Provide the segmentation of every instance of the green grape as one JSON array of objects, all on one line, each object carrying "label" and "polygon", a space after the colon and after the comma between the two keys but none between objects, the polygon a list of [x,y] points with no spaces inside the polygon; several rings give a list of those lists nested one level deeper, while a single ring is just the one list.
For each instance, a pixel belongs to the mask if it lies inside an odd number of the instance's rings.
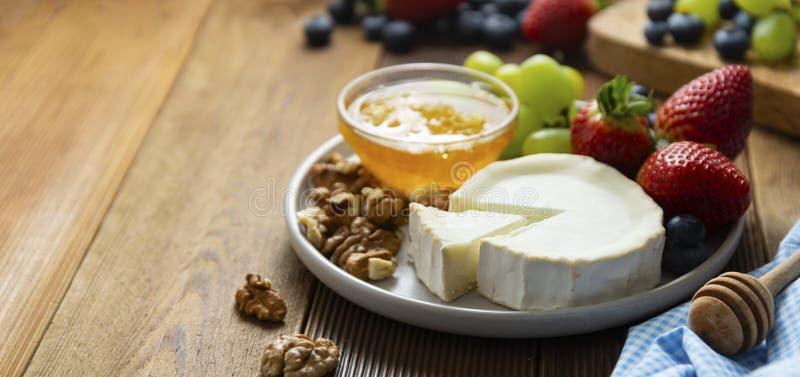
[{"label": "green grape", "polygon": [[547,55],[537,54],[525,60],[521,65],[523,84],[518,94],[520,101],[530,106],[532,110],[542,117],[559,114],[563,109],[567,107],[574,98],[574,90],[568,79],[557,62]]},{"label": "green grape", "polygon": [[[675,6],[675,12],[680,13],[687,13],[699,16],[703,21],[706,30],[712,30],[718,23],[720,18],[719,15],[719,0],[678,0]],[[763,0],[753,0],[756,1],[765,1]]]},{"label": "green grape", "polygon": [[561,66],[562,73],[565,75],[573,91],[572,100],[577,100],[582,98],[585,90],[585,84],[582,75],[575,69],[571,67],[567,66]]},{"label": "green grape", "polygon": [[488,74],[493,75],[497,69],[503,65],[503,61],[496,55],[490,52],[482,50],[474,52],[468,56],[464,62],[465,67],[477,70]]},{"label": "green grape", "polygon": [[791,11],[791,12],[796,23],[800,23],[800,4],[796,4],[792,6]]},{"label": "green grape", "polygon": [[521,149],[524,142],[528,136],[535,131],[543,129],[544,124],[541,118],[527,105],[521,104],[519,110],[517,121],[517,128],[514,137],[510,143],[506,148],[501,155],[501,159],[506,159],[518,157],[521,155]]},{"label": "green grape", "polygon": [[529,106],[525,105],[521,105],[519,111],[517,121],[518,121],[517,128],[519,134],[523,134],[524,137],[531,133],[539,130],[544,127],[544,123],[542,118],[532,110]]},{"label": "green grape", "polygon": [[783,59],[791,55],[795,49],[796,29],[792,17],[784,12],[776,12],[768,16],[758,19],[753,28],[751,39],[751,45],[757,54],[763,59],[767,61],[775,61]]},{"label": "green grape", "polygon": [[495,71],[494,75],[499,79],[508,85],[515,93],[515,94],[519,95],[522,82],[522,76],[520,67],[516,64],[505,64],[500,67]]},{"label": "green grape", "polygon": [[768,15],[778,8],[788,8],[790,0],[735,0],[736,5],[741,9],[749,13],[755,17],[762,17]]},{"label": "green grape", "polygon": [[538,153],[572,153],[571,142],[570,129],[566,128],[547,128],[535,132],[529,135],[524,142],[522,149],[523,155],[528,155]]}]

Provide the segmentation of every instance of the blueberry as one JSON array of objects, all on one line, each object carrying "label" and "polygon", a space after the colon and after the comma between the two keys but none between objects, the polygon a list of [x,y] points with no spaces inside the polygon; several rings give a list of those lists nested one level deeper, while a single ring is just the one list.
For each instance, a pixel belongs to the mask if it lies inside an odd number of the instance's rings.
[{"label": "blueberry", "polygon": [[673,12],[674,6],[673,2],[669,0],[651,0],[648,5],[647,14],[650,20],[655,21],[666,21]]},{"label": "blueberry", "polygon": [[329,44],[330,36],[334,27],[334,24],[330,17],[324,16],[312,16],[305,21],[304,30],[307,42],[311,46],[323,46]]},{"label": "blueberry", "polygon": [[504,49],[510,48],[517,34],[517,24],[512,18],[504,14],[499,13],[497,14],[493,14],[485,18],[482,25],[482,34],[485,41],[491,48]]},{"label": "blueberry", "polygon": [[657,121],[657,113],[653,112],[652,112],[647,115],[648,126],[652,129],[655,125]]},{"label": "blueberry", "polygon": [[736,5],[734,0],[719,0],[719,13],[721,18],[724,19],[729,20],[733,18],[739,10],[738,6]]},{"label": "blueberry", "polygon": [[666,270],[681,275],[690,271],[702,264],[708,257],[704,244],[700,244],[693,246],[678,245],[671,242],[667,241],[663,252],[662,261],[662,267]]},{"label": "blueberry", "polygon": [[726,60],[739,61],[743,60],[750,44],[750,39],[746,31],[737,27],[733,27],[731,28],[719,29],[714,35],[713,40],[713,44],[720,56]]},{"label": "blueberry", "polygon": [[649,97],[653,90],[645,86],[638,84],[634,84],[631,90],[631,95],[636,94],[643,97]]},{"label": "blueberry", "polygon": [[490,2],[485,4],[480,7],[480,11],[486,15],[490,15],[500,13],[499,7],[494,3]]},{"label": "blueberry", "polygon": [[513,17],[522,10],[528,7],[529,1],[523,0],[495,0],[495,4],[496,4],[500,12],[509,16]]},{"label": "blueberry", "polygon": [[352,1],[344,0],[329,0],[327,7],[328,11],[331,16],[336,22],[336,23],[343,24],[351,23],[355,17],[355,12],[354,7]]},{"label": "blueberry", "polygon": [[732,21],[733,25],[744,30],[749,34],[750,34],[754,25],[756,20],[748,13],[744,11],[740,11],[733,17]]},{"label": "blueberry", "polygon": [[381,37],[382,30],[385,25],[387,21],[386,17],[381,15],[368,15],[363,18],[361,23],[364,34],[367,40],[372,41],[379,41]]},{"label": "blueberry", "polygon": [[677,245],[693,246],[702,243],[705,238],[705,225],[696,217],[689,214],[673,216],[668,222],[666,228],[666,234],[667,240]]},{"label": "blueberry", "polygon": [[656,22],[652,21],[648,21],[644,28],[644,34],[649,44],[656,46],[661,46],[664,42],[664,38],[669,31],[669,27],[666,21],[661,21]]},{"label": "blueberry", "polygon": [[414,39],[414,27],[406,21],[396,20],[387,23],[382,31],[382,38],[384,43],[384,47],[389,51],[395,53],[409,52],[413,45]]},{"label": "blueberry", "polygon": [[689,14],[673,13],[668,19],[669,30],[676,43],[682,45],[687,45],[696,43],[702,35],[704,30],[704,25],[702,19],[698,16]]},{"label": "blueberry", "polygon": [[460,14],[457,21],[457,27],[458,33],[463,40],[467,42],[474,43],[480,40],[482,32],[482,24],[485,16],[482,12],[476,11],[467,11]]}]

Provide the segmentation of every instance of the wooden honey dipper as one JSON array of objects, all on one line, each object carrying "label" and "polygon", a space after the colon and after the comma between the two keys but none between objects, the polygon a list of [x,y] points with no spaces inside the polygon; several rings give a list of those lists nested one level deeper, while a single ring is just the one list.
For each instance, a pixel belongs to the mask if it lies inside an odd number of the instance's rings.
[{"label": "wooden honey dipper", "polygon": [[723,355],[730,356],[744,353],[762,342],[766,337],[767,333],[774,323],[774,304],[773,297],[800,275],[800,250],[799,250],[759,279],[750,275],[734,272],[727,272],[711,280],[698,290],[692,299],[689,314],[689,327],[714,350]]}]

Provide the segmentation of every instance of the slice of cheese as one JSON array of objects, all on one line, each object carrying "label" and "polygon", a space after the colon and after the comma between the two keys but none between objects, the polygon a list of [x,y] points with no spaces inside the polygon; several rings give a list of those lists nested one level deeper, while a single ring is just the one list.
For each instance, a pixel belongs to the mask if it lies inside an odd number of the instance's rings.
[{"label": "slice of cheese", "polygon": [[491,300],[518,310],[547,309],[597,303],[625,296],[652,288],[660,282],[660,265],[665,233],[662,223],[662,210],[638,185],[609,166],[584,156],[563,154],[538,154],[512,160],[490,164],[449,197],[451,211],[479,210],[504,212],[524,216],[535,223],[515,231],[484,239],[480,243],[477,283],[479,292]]},{"label": "slice of cheese", "polygon": [[507,233],[528,223],[524,217],[515,215],[471,210],[460,212],[446,212],[433,207],[428,207],[415,203],[410,204],[409,233],[412,245],[409,249],[409,258],[414,262],[418,278],[426,285],[431,292],[445,301],[451,301],[475,287],[478,256],[479,241],[484,238]]}]

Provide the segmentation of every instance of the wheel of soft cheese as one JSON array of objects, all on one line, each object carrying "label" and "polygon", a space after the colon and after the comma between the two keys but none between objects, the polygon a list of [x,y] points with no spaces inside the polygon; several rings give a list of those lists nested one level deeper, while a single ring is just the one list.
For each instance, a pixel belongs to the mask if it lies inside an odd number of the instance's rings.
[{"label": "wheel of soft cheese", "polygon": [[550,309],[599,303],[651,289],[660,282],[661,258],[665,237],[661,208],[634,182],[613,168],[590,157],[568,154],[536,154],[512,160],[493,163],[480,171],[450,197],[450,211],[478,210],[510,213],[526,217],[534,223],[508,233],[482,239],[480,243],[477,282],[479,292],[492,301],[519,310]]}]

